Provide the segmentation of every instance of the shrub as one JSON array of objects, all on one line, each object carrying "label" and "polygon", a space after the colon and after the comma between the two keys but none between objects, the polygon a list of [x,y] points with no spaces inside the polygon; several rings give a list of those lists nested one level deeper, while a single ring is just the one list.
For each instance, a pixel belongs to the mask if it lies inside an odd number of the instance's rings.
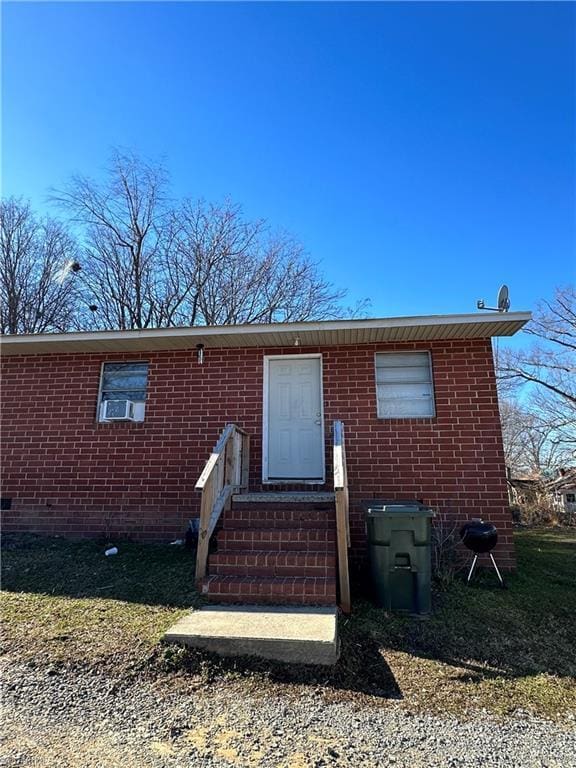
[{"label": "shrub", "polygon": [[443,517],[437,517],[434,522],[431,533],[432,567],[433,577],[440,586],[445,588],[452,583],[457,572],[461,567],[461,556],[457,549],[459,541],[459,525],[449,525]]},{"label": "shrub", "polygon": [[533,527],[539,527],[556,526],[561,524],[560,515],[559,511],[547,500],[539,498],[518,504],[511,507],[512,520],[517,524]]}]

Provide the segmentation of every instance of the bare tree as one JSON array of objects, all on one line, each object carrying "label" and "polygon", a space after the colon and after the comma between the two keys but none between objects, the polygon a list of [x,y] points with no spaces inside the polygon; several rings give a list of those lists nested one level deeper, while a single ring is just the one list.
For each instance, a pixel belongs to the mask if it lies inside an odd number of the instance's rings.
[{"label": "bare tree", "polygon": [[285,322],[336,317],[343,312],[340,302],[346,292],[337,290],[321,277],[316,266],[306,256],[301,245],[288,235],[273,235],[263,220],[249,221],[243,217],[241,208],[228,202],[220,206],[200,202],[185,201],[178,214],[179,229],[176,241],[177,269],[183,283],[190,288],[181,309],[185,309],[189,324],[229,324]]},{"label": "bare tree", "polygon": [[[306,257],[301,245],[286,235],[272,235],[264,220],[250,221],[244,218],[240,207],[227,202],[222,205],[185,201],[176,209],[170,207],[167,197],[168,181],[164,167],[145,163],[132,154],[115,151],[113,155],[106,184],[100,185],[82,176],[74,176],[68,188],[53,195],[53,199],[72,215],[73,222],[82,228],[84,251],[79,281],[82,285],[85,305],[99,308],[93,314],[85,312],[82,319],[85,327],[129,329],[181,325],[256,323],[330,318],[342,315],[341,301],[346,292],[337,290],[321,277],[316,265]],[[362,313],[363,304],[355,312]]]},{"label": "bare tree", "polygon": [[[106,180],[101,184],[81,175],[74,176],[67,187],[51,196],[70,216],[70,224],[78,238],[78,245],[64,226],[51,219],[39,221],[25,203],[12,200],[2,204],[2,303],[0,329],[4,334],[69,329],[135,329],[184,325],[288,322],[364,315],[368,302],[360,302],[354,309],[341,306],[346,291],[338,290],[325,279],[297,241],[286,234],[273,234],[264,220],[246,220],[240,207],[229,202],[219,205],[187,200],[175,209],[168,200],[168,178],[164,166],[146,163],[130,152],[113,151]],[[75,265],[74,279],[56,279],[66,263]]]},{"label": "bare tree", "polygon": [[[506,388],[509,397],[514,391],[523,404],[516,407],[516,419],[522,414],[527,431],[524,435],[525,450],[530,450],[534,456],[539,439],[543,440],[540,450],[550,454],[545,464],[565,462],[576,447],[576,294],[573,287],[558,288],[553,301],[541,303],[526,331],[535,341],[528,349],[502,351],[498,357],[498,373],[501,389]],[[526,434],[532,434],[532,439],[527,441]]]},{"label": "bare tree", "polygon": [[564,401],[576,406],[576,319],[576,293],[573,286],[557,289],[554,300],[550,302],[545,301],[539,305],[532,321],[525,332],[538,340],[530,349],[517,352],[509,350],[502,356],[499,363],[500,375],[503,380],[514,380],[536,384]]},{"label": "bare tree", "polygon": [[526,416],[524,412],[515,401],[499,397],[499,407],[506,467],[516,476],[525,471],[525,448],[524,435],[526,428]]},{"label": "bare tree", "polygon": [[74,176],[67,189],[53,193],[52,198],[71,214],[73,222],[81,227],[83,246],[83,267],[81,279],[86,304],[98,307],[91,324],[101,328],[138,329],[166,324],[174,305],[181,301],[179,286],[175,286],[169,262],[169,255],[173,234],[173,219],[166,204],[167,175],[162,167],[144,163],[132,154],[115,151],[111,160],[107,182],[102,186],[81,175]]},{"label": "bare tree", "polygon": [[500,400],[500,410],[506,466],[511,470],[514,476],[527,475],[536,478],[550,477],[569,460],[570,451],[558,435],[555,426],[547,421],[545,417],[531,401],[523,404],[509,400]]},{"label": "bare tree", "polygon": [[39,219],[32,213],[29,204],[19,199],[10,198],[0,203],[0,333],[5,334],[24,334],[68,330],[74,325],[77,302],[76,276],[72,269],[68,274],[67,265],[76,264],[77,245],[65,227],[51,218]]}]

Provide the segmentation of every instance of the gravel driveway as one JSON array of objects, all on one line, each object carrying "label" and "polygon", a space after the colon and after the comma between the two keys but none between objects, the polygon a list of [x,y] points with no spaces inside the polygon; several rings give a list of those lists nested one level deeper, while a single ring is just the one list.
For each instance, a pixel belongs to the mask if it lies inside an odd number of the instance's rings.
[{"label": "gravel driveway", "polygon": [[291,699],[249,694],[230,683],[194,689],[182,679],[171,684],[137,677],[130,682],[111,684],[109,676],[93,672],[81,676],[77,671],[41,669],[5,664],[2,674],[4,697],[2,746],[0,764],[4,768],[9,766],[105,768],[119,766],[127,768],[194,766],[201,768],[259,768],[299,768],[385,766],[413,768],[451,766],[576,768],[576,735],[569,719],[562,727],[519,714],[500,723],[485,716],[473,722],[409,714],[392,701],[361,708],[354,702],[325,703],[319,690]]}]

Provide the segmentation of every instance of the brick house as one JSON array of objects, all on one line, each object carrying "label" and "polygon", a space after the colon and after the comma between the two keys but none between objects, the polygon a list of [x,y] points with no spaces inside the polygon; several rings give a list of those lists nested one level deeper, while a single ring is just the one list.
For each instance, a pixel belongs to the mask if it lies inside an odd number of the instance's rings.
[{"label": "brick house", "polygon": [[[111,331],[4,337],[2,341],[2,486],[4,530],[91,537],[118,535],[140,540],[168,541],[184,535],[189,519],[199,516],[201,502],[205,521],[223,508],[223,527],[218,535],[218,553],[210,555],[204,591],[223,599],[246,598],[246,593],[270,600],[289,588],[295,602],[334,602],[336,543],[340,534],[334,530],[334,471],[344,474],[348,539],[342,546],[356,564],[364,559],[366,550],[363,500],[374,498],[418,498],[435,508],[439,517],[453,523],[481,515],[498,525],[500,537],[496,555],[503,568],[513,568],[514,560],[491,338],[515,334],[530,318],[529,313],[476,314],[261,325]],[[237,425],[230,440],[206,473],[206,462],[227,424]],[[333,446],[335,423],[345,428],[345,454]],[[321,496],[262,496],[277,491],[321,492]],[[208,481],[201,493],[194,490],[202,473]]]}]

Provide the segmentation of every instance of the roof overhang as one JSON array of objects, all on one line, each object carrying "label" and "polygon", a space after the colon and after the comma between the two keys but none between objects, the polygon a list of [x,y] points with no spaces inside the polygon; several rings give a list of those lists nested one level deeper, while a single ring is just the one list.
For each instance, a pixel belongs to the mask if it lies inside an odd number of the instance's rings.
[{"label": "roof overhang", "polygon": [[5,355],[52,354],[88,352],[144,352],[193,348],[199,343],[208,348],[224,348],[351,345],[377,343],[486,338],[497,336],[512,336],[532,318],[529,312],[509,313],[444,315],[267,324],[183,327],[119,331],[106,331],[3,336],[0,342],[0,354]]}]

